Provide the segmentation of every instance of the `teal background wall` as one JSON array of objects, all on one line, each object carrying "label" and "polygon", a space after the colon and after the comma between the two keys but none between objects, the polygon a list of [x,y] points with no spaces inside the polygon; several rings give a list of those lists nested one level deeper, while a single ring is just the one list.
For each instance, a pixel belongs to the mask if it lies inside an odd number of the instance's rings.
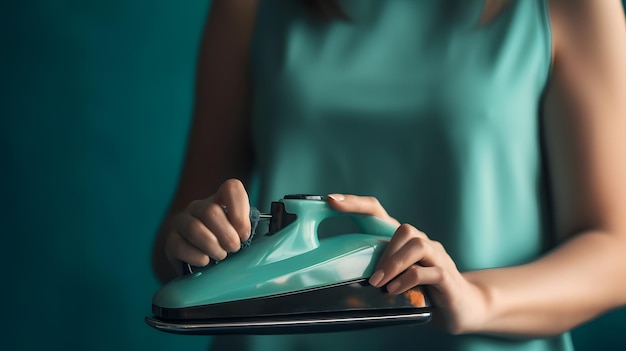
[{"label": "teal background wall", "polygon": [[[149,312],[151,296],[158,286],[150,271],[150,247],[154,233],[170,198],[177,178],[191,111],[194,65],[199,36],[209,1],[107,0],[81,1],[75,0],[0,2],[0,200],[1,257],[3,270],[0,292],[2,304],[0,349],[9,350],[203,350],[210,340],[204,337],[184,337],[156,332],[143,324],[143,316]],[[621,330],[626,320],[626,310],[619,310],[577,329],[573,334],[579,350],[623,350],[626,339]]]},{"label": "teal background wall", "polygon": [[153,236],[174,188],[189,122],[196,48],[209,1],[109,0],[54,0],[43,1],[25,0],[0,3],[0,151],[0,223],[3,273],[0,284],[1,307],[0,350],[205,350],[208,343],[207,337],[183,337],[156,332],[144,324],[143,317],[150,312],[150,300],[158,285],[150,270],[150,249]]}]

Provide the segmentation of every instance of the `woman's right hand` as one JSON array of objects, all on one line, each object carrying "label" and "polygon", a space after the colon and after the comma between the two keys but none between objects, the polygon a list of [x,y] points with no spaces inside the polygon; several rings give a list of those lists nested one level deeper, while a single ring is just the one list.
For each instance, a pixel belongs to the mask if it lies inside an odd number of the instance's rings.
[{"label": "woman's right hand", "polygon": [[249,199],[243,184],[238,179],[229,179],[220,186],[216,193],[205,199],[192,201],[185,210],[177,214],[172,218],[166,238],[165,249],[168,260],[174,267],[178,275],[183,275],[183,261],[192,266],[202,267],[208,265],[211,260],[224,260],[229,253],[236,252],[240,249],[241,243],[249,238],[251,229]]}]

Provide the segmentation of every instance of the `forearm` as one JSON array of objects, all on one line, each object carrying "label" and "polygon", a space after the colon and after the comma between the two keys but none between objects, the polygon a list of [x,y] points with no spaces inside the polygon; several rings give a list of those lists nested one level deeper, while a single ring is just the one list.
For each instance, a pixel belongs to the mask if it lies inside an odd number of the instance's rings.
[{"label": "forearm", "polygon": [[557,334],[568,330],[610,309],[626,304],[626,237],[599,231],[590,231],[579,234],[539,260],[520,266],[467,272],[463,274],[467,280],[481,288],[487,297],[484,314],[471,332],[515,336],[543,336]]}]

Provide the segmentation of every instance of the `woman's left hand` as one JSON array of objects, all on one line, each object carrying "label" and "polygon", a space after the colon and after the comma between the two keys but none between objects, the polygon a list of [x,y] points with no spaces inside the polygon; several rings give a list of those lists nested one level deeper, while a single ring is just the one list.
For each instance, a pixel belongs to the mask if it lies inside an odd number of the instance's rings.
[{"label": "woman's left hand", "polygon": [[389,293],[395,295],[400,294],[418,285],[425,285],[430,298],[440,313],[433,316],[436,322],[449,332],[455,334],[465,333],[476,330],[485,314],[488,298],[485,290],[467,280],[461,273],[441,243],[430,239],[427,235],[409,224],[401,224],[390,216],[376,198],[352,195],[332,194],[327,197],[330,205],[340,211],[373,215],[391,223],[398,227],[378,263],[375,272],[369,279],[370,284],[377,287],[385,286]]}]

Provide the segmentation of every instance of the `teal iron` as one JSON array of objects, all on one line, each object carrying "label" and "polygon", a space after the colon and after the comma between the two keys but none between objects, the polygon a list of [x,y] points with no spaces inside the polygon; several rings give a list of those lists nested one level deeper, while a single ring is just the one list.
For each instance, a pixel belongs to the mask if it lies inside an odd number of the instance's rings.
[{"label": "teal iron", "polygon": [[[145,318],[147,324],[161,331],[183,334],[280,334],[340,331],[371,327],[426,323],[431,319],[430,303],[419,286],[399,295],[389,295],[384,289],[372,287],[367,282],[395,229],[392,225],[372,216],[339,212],[331,208],[322,196],[300,195],[289,195],[272,204],[268,234],[255,238],[250,246],[214,265],[193,271],[164,285],[154,296],[152,302],[152,316]],[[340,216],[347,217],[355,223],[359,232],[318,238],[318,227],[323,221]]]}]

